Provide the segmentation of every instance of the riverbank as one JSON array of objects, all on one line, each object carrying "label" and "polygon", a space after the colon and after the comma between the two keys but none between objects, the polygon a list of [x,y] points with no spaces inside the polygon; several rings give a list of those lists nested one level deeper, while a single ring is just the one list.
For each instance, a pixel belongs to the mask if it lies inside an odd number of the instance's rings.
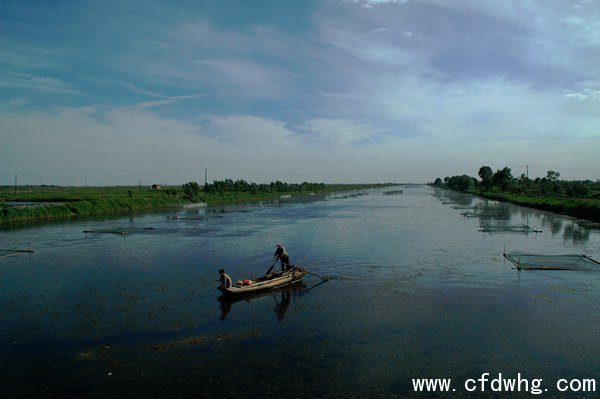
[{"label": "riverbank", "polygon": [[594,199],[569,198],[557,197],[533,197],[520,194],[500,192],[489,192],[477,190],[468,190],[471,194],[498,201],[508,202],[513,204],[556,213],[579,218],[595,222],[600,222],[600,200]]},{"label": "riverbank", "polygon": [[[0,224],[33,220],[55,219],[143,210],[176,206],[183,206],[200,202],[210,205],[278,199],[283,195],[288,196],[298,196],[312,194],[305,192],[262,192],[258,193],[242,192],[205,193],[201,192],[191,199],[181,188],[168,188],[157,190],[153,190],[145,188],[124,186],[104,187],[71,187],[49,186],[29,186],[19,187],[15,191],[9,187],[0,187]],[[377,184],[373,185],[349,184],[347,185],[327,185],[315,193],[327,193],[339,191],[348,191],[383,186]]]},{"label": "riverbank", "polygon": [[4,224],[29,220],[38,220],[62,218],[67,218],[76,216],[97,215],[99,214],[148,209],[163,207],[183,205],[187,203],[180,198],[167,196],[160,197],[124,198],[103,198],[75,201],[68,201],[61,204],[46,204],[39,202],[35,204],[4,206],[0,209],[0,224]]}]

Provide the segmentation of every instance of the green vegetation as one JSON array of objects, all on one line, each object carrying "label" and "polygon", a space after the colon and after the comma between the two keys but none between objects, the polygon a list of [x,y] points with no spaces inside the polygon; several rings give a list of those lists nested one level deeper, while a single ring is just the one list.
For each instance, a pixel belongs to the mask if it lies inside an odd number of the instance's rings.
[{"label": "green vegetation", "polygon": [[[243,180],[233,181],[229,179],[222,181],[216,181],[211,184],[207,184],[204,188],[205,193],[210,194],[228,192],[248,192],[253,194],[260,193],[277,193],[300,192],[313,192],[326,190],[327,186],[323,183],[312,183],[304,182],[299,184],[293,183],[285,183],[278,181],[267,184],[263,184],[249,183]],[[357,186],[351,186],[355,188]]]},{"label": "green vegetation", "polygon": [[594,221],[600,222],[600,181],[593,182],[589,180],[577,181],[569,181],[559,180],[560,172],[549,170],[544,178],[529,179],[524,173],[518,178],[513,177],[510,168],[506,167],[495,172],[488,166],[482,166],[478,172],[479,179],[466,175],[438,178],[431,185],[462,192],[466,192],[488,198],[577,217]]},{"label": "green vegetation", "polygon": [[[299,184],[295,183],[286,183],[278,181],[267,184],[263,184],[249,183],[243,180],[232,181],[230,178],[222,181],[215,181],[211,184],[205,185],[201,192],[197,192],[193,182],[187,183],[188,191],[186,194],[190,200],[200,201],[205,202],[210,205],[221,203],[241,202],[253,200],[258,200],[274,198],[278,198],[282,195],[307,195],[310,193],[323,193],[341,191],[346,191],[369,188],[381,187],[388,184],[336,184],[310,183],[304,182]],[[187,195],[195,191],[195,196],[189,196]]]},{"label": "green vegetation", "polygon": [[267,184],[263,184],[249,183],[243,180],[234,181],[227,179],[222,181],[215,181],[211,184],[207,184],[203,189],[202,200],[210,204],[214,203],[242,201],[249,199],[271,198],[287,194],[307,194],[311,192],[329,192],[350,190],[375,186],[380,185],[326,185],[322,183],[310,183],[304,182],[300,184],[291,183],[285,183],[278,181]]},{"label": "green vegetation", "polygon": [[16,190],[11,186],[0,186],[0,224],[18,221],[47,219],[121,212],[182,205],[197,202],[205,202],[209,205],[276,198],[283,194],[300,195],[312,192],[325,192],[344,191],[383,186],[379,184],[371,185],[328,185],[321,183],[308,183],[294,184],[279,182],[264,184],[249,183],[242,180],[234,181],[227,179],[223,181],[216,181],[203,187],[195,182],[189,182],[180,187],[153,189],[131,186],[95,187],[29,186],[19,186]]},{"label": "green vegetation", "polygon": [[131,187],[70,187],[48,186],[37,186],[33,187],[18,187],[16,194],[13,187],[0,187],[0,224],[15,221],[32,220],[101,214],[179,205],[185,203],[176,190],[149,190]]}]

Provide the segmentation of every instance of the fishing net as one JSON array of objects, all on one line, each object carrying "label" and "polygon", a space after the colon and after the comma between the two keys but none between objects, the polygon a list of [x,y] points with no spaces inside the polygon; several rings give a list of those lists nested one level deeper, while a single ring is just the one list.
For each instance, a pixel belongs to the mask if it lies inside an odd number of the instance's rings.
[{"label": "fishing net", "polygon": [[508,232],[531,233],[540,233],[543,231],[535,229],[530,226],[525,224],[507,225],[502,225],[482,224],[480,227],[480,231],[489,233],[504,232]]},{"label": "fishing net", "polygon": [[494,212],[467,212],[469,211],[460,213],[463,217],[467,218],[496,219],[500,219],[504,218],[504,215],[500,213]]},{"label": "fishing net", "polygon": [[108,227],[110,228],[89,229],[83,230],[83,233],[90,234],[109,234],[124,235],[128,235],[133,233],[147,231],[152,230],[156,230],[152,227]]},{"label": "fishing net", "polygon": [[600,270],[600,263],[585,255],[572,254],[556,255],[533,254],[527,253],[513,252],[509,254],[504,253],[504,257],[510,261],[519,269],[561,270]]}]

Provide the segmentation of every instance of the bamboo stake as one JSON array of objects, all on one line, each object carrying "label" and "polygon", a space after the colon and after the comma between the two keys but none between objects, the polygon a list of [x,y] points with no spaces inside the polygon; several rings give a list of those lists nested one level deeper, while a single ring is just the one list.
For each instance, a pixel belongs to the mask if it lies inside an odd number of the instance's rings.
[{"label": "bamboo stake", "polygon": [[31,250],[23,250],[5,249],[0,249],[0,252],[11,252],[11,253],[0,255],[0,259],[3,258],[4,258],[17,255],[21,253],[32,253],[35,251]]},{"label": "bamboo stake", "polygon": [[597,261],[592,258],[587,256],[588,255],[583,254],[585,255],[582,255],[582,257],[595,263],[600,265],[600,262]]}]

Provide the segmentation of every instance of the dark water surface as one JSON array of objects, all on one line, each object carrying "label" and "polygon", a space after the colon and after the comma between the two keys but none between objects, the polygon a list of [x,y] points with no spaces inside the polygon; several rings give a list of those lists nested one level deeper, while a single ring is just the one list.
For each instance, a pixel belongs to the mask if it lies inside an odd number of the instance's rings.
[{"label": "dark water surface", "polygon": [[[387,195],[377,190],[300,201],[167,211],[98,220],[91,219],[0,230],[0,249],[30,247],[35,253],[0,258],[0,398],[230,397],[532,397],[531,392],[499,393],[487,386],[472,393],[465,391],[464,382],[490,372],[491,377],[542,379],[542,397],[594,397],[597,393],[558,393],[555,383],[560,379],[600,379],[600,271],[516,271],[502,258],[503,249],[545,253],[585,253],[600,260],[600,230],[575,219],[420,186],[403,187],[403,194]],[[309,274],[300,285],[235,302],[221,301],[215,288],[221,266],[236,280],[263,274],[269,267],[276,242],[287,247],[292,259],[328,281]],[[452,378],[453,393],[419,394],[413,390],[413,378]],[[478,225],[489,223],[527,223],[543,233],[481,233]]]}]

